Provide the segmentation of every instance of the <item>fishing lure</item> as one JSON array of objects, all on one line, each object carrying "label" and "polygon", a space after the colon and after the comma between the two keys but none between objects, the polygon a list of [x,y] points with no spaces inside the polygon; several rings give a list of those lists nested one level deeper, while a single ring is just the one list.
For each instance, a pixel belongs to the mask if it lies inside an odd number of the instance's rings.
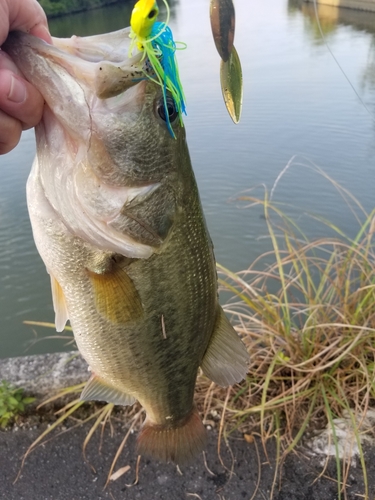
[{"label": "fishing lure", "polygon": [[[136,44],[139,50],[144,51],[144,57],[147,58],[153,74],[145,73],[146,77],[156,82],[162,87],[163,91],[164,108],[167,126],[172,137],[176,138],[169,119],[169,111],[167,97],[167,92],[169,92],[174,100],[179,117],[181,126],[183,126],[182,113],[186,113],[185,98],[179,75],[177,61],[175,53],[177,49],[171,29],[167,26],[169,18],[169,7],[166,0],[163,0],[166,6],[167,12],[167,22],[157,22],[157,18],[159,13],[159,9],[156,0],[139,0],[135,5],[130,19],[131,29],[130,36],[132,39],[130,50],[131,55]],[[186,48],[185,44],[180,48]]]},{"label": "fishing lure", "polygon": [[133,31],[139,41],[138,46],[141,51],[143,49],[142,45],[145,40],[150,36],[153,26],[156,20],[159,13],[159,9],[157,4],[155,0],[139,0],[135,5],[132,12],[130,23]]},{"label": "fishing lure", "polygon": [[239,57],[233,44],[235,31],[235,12],[233,0],[210,0],[210,14],[211,26],[215,44],[221,58],[220,77],[222,92],[225,104],[230,115],[234,123],[238,123],[241,115],[243,95],[243,82],[241,65]]}]

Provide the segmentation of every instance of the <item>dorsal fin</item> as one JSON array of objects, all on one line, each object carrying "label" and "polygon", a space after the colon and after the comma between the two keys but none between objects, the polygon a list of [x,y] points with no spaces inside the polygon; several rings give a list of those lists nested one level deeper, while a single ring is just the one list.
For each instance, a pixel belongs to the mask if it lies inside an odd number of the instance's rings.
[{"label": "dorsal fin", "polygon": [[241,381],[245,378],[248,370],[249,356],[245,346],[236,332],[226,317],[224,312],[219,305],[218,316],[213,334],[202,362],[201,367],[205,375],[218,385],[225,387]]}]

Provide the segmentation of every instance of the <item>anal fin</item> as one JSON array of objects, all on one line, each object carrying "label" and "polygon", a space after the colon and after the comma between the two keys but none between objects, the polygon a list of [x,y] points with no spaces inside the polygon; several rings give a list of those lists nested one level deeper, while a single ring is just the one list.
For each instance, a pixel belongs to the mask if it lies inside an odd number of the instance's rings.
[{"label": "anal fin", "polygon": [[248,370],[249,356],[245,346],[225,315],[221,307],[219,307],[215,328],[202,362],[201,367],[205,375],[218,385],[225,387],[241,381],[245,378]]},{"label": "anal fin", "polygon": [[51,287],[52,291],[53,305],[55,313],[55,321],[56,331],[59,332],[63,331],[68,320],[69,319],[67,310],[65,297],[62,289],[60,285],[53,275],[49,272],[51,280]]},{"label": "anal fin", "polygon": [[136,400],[134,397],[108,384],[101,379],[95,375],[92,375],[81,393],[80,400],[85,401],[97,400],[98,401],[104,401],[118,405],[129,406],[133,404]]}]

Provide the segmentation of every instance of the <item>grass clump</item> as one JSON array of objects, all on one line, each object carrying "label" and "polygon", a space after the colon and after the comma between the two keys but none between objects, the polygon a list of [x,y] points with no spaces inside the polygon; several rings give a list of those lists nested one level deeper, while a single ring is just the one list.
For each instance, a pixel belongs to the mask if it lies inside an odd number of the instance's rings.
[{"label": "grass clump", "polygon": [[290,419],[289,431],[298,425],[314,395],[315,408],[312,417],[325,408],[323,392],[328,396],[332,412],[338,415],[348,408],[364,411],[375,399],[374,369],[375,357],[375,248],[370,244],[375,228],[375,211],[368,217],[354,240],[348,242],[338,238],[323,239],[312,242],[304,241],[291,232],[290,220],[282,232],[284,246],[283,250],[270,221],[269,210],[281,212],[265,203],[266,218],[274,249],[262,258],[274,257],[275,263],[266,266],[266,270],[258,270],[260,258],[247,270],[236,274],[218,265],[221,286],[231,291],[234,298],[226,305],[226,312],[232,315],[252,355],[252,360],[246,386],[249,390],[249,404],[244,404],[245,391],[236,397],[236,401],[240,399],[246,408],[241,416],[259,411],[263,421],[267,410],[283,409]]},{"label": "grass clump", "polygon": [[16,419],[25,409],[26,406],[36,400],[34,397],[24,397],[24,389],[14,387],[7,382],[8,381],[3,380],[0,384],[0,428],[5,428],[11,421]]},{"label": "grass clump", "polygon": [[[270,251],[260,257],[245,272],[233,273],[219,265],[220,286],[234,295],[225,308],[248,347],[252,359],[247,379],[240,389],[231,387],[225,410],[227,425],[248,433],[259,427],[263,442],[272,436],[278,438],[281,454],[293,450],[308,427],[321,428],[330,426],[336,451],[339,498],[343,490],[348,469],[341,471],[339,444],[334,428],[338,418],[349,420],[352,424],[354,445],[359,449],[366,489],[367,481],[361,438],[366,412],[375,402],[375,247],[373,239],[375,231],[375,210],[367,215],[358,202],[352,199],[365,215],[355,238],[346,237],[338,228],[322,220],[331,230],[333,236],[309,241],[293,220],[286,216],[277,205],[271,204],[266,196],[264,200],[244,196],[244,201],[263,206],[268,231],[272,247]],[[346,199],[349,193],[335,185]]]}]

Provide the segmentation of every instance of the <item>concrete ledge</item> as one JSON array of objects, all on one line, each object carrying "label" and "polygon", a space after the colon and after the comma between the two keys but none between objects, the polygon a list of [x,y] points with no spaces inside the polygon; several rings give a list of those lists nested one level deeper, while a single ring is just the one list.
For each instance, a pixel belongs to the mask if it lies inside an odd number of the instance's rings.
[{"label": "concrete ledge", "polygon": [[26,393],[38,397],[44,397],[51,392],[87,381],[89,377],[88,366],[77,351],[72,351],[74,352],[47,354],[4,359],[0,359],[0,381],[5,380],[17,387],[21,387],[25,389]]}]

